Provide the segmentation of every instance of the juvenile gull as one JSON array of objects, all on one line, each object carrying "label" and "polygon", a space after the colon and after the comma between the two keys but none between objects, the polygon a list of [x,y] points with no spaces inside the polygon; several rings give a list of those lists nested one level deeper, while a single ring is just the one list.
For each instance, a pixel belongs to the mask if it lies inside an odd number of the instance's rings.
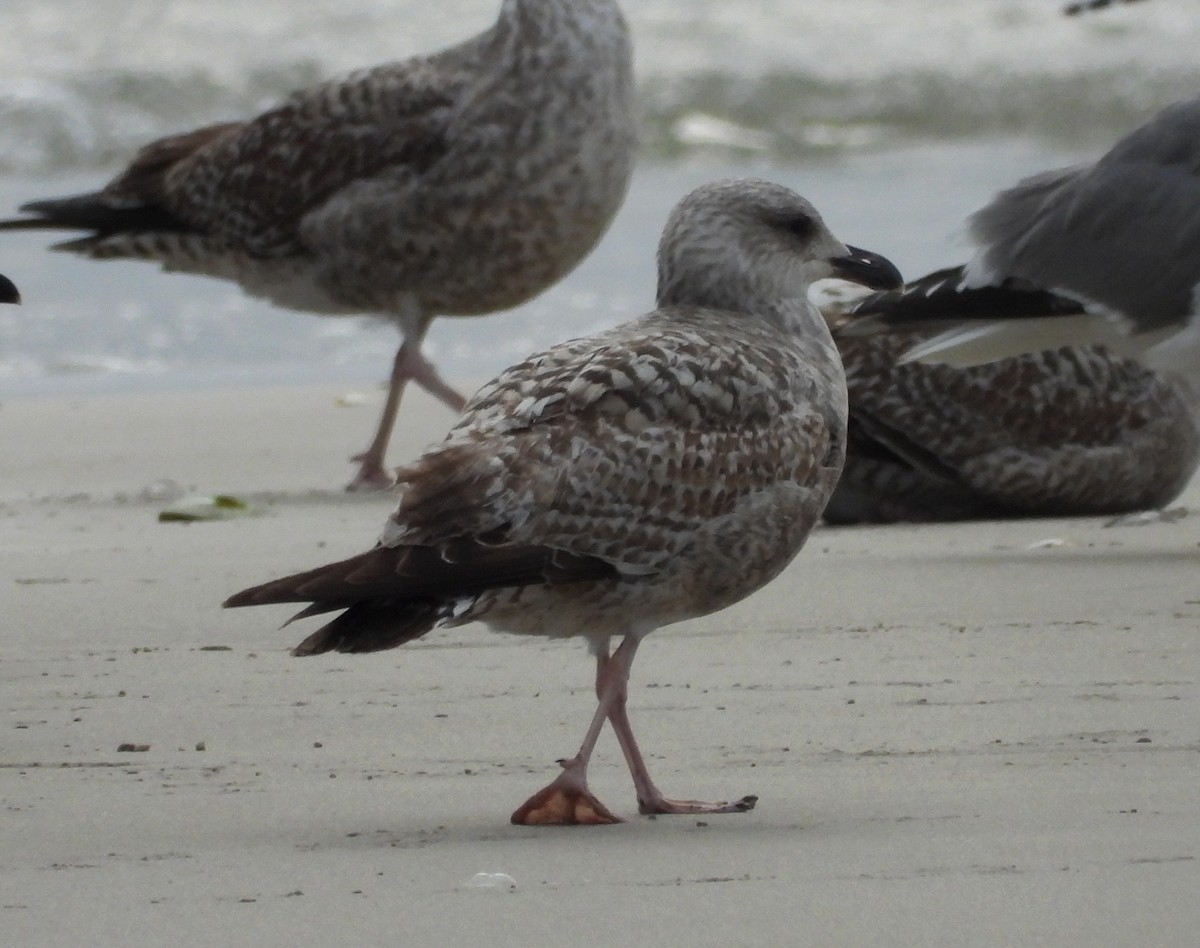
[{"label": "juvenile gull", "polygon": [[758,180],[716,182],[691,193],[671,213],[659,245],[658,309],[618,328],[555,346],[503,372],[473,397],[443,443],[398,472],[399,504],[373,551],[237,593],[226,606],[311,602],[296,618],[345,610],[297,646],[295,655],[392,649],[441,625],[481,620],[497,631],[553,637],[584,636],[597,660],[597,709],[581,746],[556,779],[514,812],[513,823],[612,823],[619,819],[587,790],[587,764],[605,720],[610,720],[631,771],[641,813],[726,813],[751,809],[756,797],[720,803],[667,800],[650,779],[626,714],[627,679],[639,642],[654,628],[725,608],[767,583],[795,557],[830,495],[843,463],[846,416],[845,387],[838,355],[820,313],[805,297],[810,282],[834,274],[875,288],[899,285],[899,273],[883,258],[844,245],[831,235],[810,204],[786,188]]},{"label": "juvenile gull", "polygon": [[962,365],[980,364],[1005,356],[1071,344],[1100,344],[1194,385],[1200,374],[1200,96],[1170,106],[1120,141],[1096,162],[1038,174],[1003,192],[970,219],[970,233],[979,250],[965,267],[942,271],[912,285],[900,300],[878,299],[857,311],[863,317],[851,331],[861,333],[882,327],[909,329],[959,327],[916,346],[906,357]]},{"label": "juvenile gull", "polygon": [[0,273],[0,303],[5,303],[16,304],[20,302],[20,295],[14,283],[5,276]]},{"label": "juvenile gull", "polygon": [[1200,463],[1200,434],[1186,399],[1167,378],[1097,347],[1063,347],[968,368],[895,362],[920,336],[906,332],[845,339],[835,331],[846,372],[850,412],[847,457],[843,474],[824,514],[830,523],[950,520],[1023,516],[1109,515],[1164,507],[1182,491]]},{"label": "juvenile gull", "polygon": [[631,48],[626,25],[615,0],[503,0],[497,23],[479,36],[442,52],[366,70],[295,94],[258,118],[209,126],[151,143],[139,152],[129,167],[96,194],[27,203],[28,218],[0,223],[0,228],[83,229],[92,233],[56,247],[98,259],[138,258],[161,262],[164,269],[232,279],[250,294],[289,308],[327,315],[375,314],[396,323],[403,335],[379,426],[351,487],[387,486],[384,457],[404,385],[413,380],[458,412],[464,400],[421,354],[422,339],[436,315],[476,316],[514,307],[535,296],[569,272],[598,242],[624,198],[635,155]]}]

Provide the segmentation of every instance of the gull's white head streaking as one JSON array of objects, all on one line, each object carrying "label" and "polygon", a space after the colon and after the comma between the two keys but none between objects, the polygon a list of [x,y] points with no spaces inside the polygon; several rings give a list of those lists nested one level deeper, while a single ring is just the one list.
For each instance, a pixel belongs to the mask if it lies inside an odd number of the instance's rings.
[{"label": "gull's white head streaking", "polygon": [[879,256],[843,244],[828,229],[814,205],[786,187],[759,179],[733,179],[707,184],[685,197],[671,212],[658,247],[658,306],[691,305],[722,309],[775,308],[783,300],[807,299],[808,288],[821,278],[840,277],[874,289],[894,289],[900,278],[894,266]]}]

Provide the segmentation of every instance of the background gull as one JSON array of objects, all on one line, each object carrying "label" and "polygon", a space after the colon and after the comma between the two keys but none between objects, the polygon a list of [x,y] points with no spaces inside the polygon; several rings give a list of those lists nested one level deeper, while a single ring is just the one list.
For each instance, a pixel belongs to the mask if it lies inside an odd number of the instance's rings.
[{"label": "background gull", "polygon": [[1084,13],[1108,8],[1113,6],[1134,3],[1140,0],[1079,0],[1079,2],[1071,2],[1063,7],[1063,13],[1069,16],[1075,16]]},{"label": "background gull", "polygon": [[256,119],[214,125],[150,143],[121,174],[97,193],[24,205],[28,218],[0,223],[0,227],[90,230],[89,235],[58,246],[93,258],[140,258],[161,262],[163,269],[223,277],[278,305],[325,315],[378,314],[396,323],[403,334],[380,423],[351,487],[390,485],[383,460],[404,385],[412,379],[457,411],[464,402],[421,354],[421,342],[435,315],[475,316],[513,307],[536,295],[570,271],[600,239],[624,197],[635,153],[631,51],[626,25],[615,0],[505,0],[493,28],[444,52],[370,69],[297,93]]},{"label": "background gull", "polygon": [[782,186],[749,180],[712,183],[687,196],[670,215],[660,244],[657,310],[613,330],[558,345],[507,370],[477,393],[443,443],[398,472],[399,504],[373,551],[244,591],[226,601],[230,607],[283,602],[311,602],[297,617],[342,613],[303,641],[294,653],[365,652],[398,646],[442,625],[481,620],[497,631],[546,636],[584,636],[596,657],[598,706],[582,745],[556,779],[512,814],[515,823],[607,823],[619,820],[587,790],[587,764],[605,720],[611,721],[631,771],[642,813],[725,813],[751,809],[755,797],[720,803],[668,800],[650,779],[626,714],[627,679],[639,643],[654,628],[728,607],[772,579],[798,553],[833,489],[844,458],[846,403],[841,365],[824,319],[805,296],[812,280],[835,275],[874,287],[898,286],[899,275],[888,261],[836,241],[810,204]]},{"label": "background gull", "polygon": [[1173,104],[1124,138],[1098,161],[1032,176],[1000,194],[970,219],[970,233],[979,250],[967,266],[943,271],[912,284],[899,299],[873,299],[856,311],[862,317],[849,332],[862,333],[881,328],[959,327],[914,347],[905,358],[969,366],[1016,354],[1070,344],[1102,344],[1193,385],[1200,376],[1200,330],[1197,289],[1200,284],[1200,97]]},{"label": "background gull", "polygon": [[908,332],[842,339],[835,331],[846,372],[850,412],[847,457],[843,474],[824,514],[830,523],[950,520],[972,518],[1117,514],[1164,507],[1186,486],[1200,461],[1200,433],[1187,401],[1169,380],[1129,359],[1118,358],[1097,347],[1068,347],[1023,355],[969,368],[913,362],[897,366],[897,358],[922,337]]}]

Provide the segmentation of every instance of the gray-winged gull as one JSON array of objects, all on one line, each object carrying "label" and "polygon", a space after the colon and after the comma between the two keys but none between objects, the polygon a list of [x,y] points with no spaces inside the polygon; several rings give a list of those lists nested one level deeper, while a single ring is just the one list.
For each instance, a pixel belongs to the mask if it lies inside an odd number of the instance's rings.
[{"label": "gray-winged gull", "polygon": [[1168,379],[1130,360],[1116,357],[1097,347],[1067,347],[1023,355],[969,368],[913,363],[896,365],[897,358],[921,337],[906,332],[844,339],[835,331],[846,372],[850,412],[847,457],[843,474],[824,514],[830,523],[950,520],[974,518],[1116,514],[1160,508],[1172,501],[1187,484],[1200,462],[1200,434],[1188,402]]},{"label": "gray-winged gull", "polygon": [[1099,161],[1035,175],[1002,193],[970,218],[970,233],[979,250],[965,267],[944,271],[911,285],[901,300],[866,305],[851,332],[864,333],[878,328],[923,329],[958,327],[915,346],[906,357],[966,366],[1010,355],[1073,344],[1100,344],[1193,384],[1200,376],[1200,96],[1170,106],[1117,143]]},{"label": "gray-winged gull", "polygon": [[755,797],[720,803],[668,800],[650,779],[626,714],[627,679],[639,642],[655,628],[727,607],[773,579],[799,551],[834,487],[843,462],[846,413],[844,377],[829,330],[805,294],[812,280],[835,275],[877,288],[899,285],[899,275],[890,262],[838,242],[809,203],[784,187],[756,180],[711,183],[688,196],[672,211],[659,246],[658,309],[618,328],[556,346],[506,370],[473,397],[443,443],[398,472],[399,504],[373,551],[244,591],[227,600],[229,606],[309,601],[297,618],[337,611],[342,613],[303,641],[294,653],[365,652],[399,646],[436,626],[481,620],[497,631],[553,637],[584,636],[596,657],[598,706],[582,745],[556,779],[512,814],[514,823],[611,823],[619,819],[588,791],[586,768],[604,721],[610,720],[630,768],[642,813],[722,813],[749,810]]},{"label": "gray-winged gull", "polygon": [[0,223],[1,228],[87,229],[90,235],[57,246],[93,258],[140,258],[160,262],[165,269],[222,277],[281,306],[326,315],[376,314],[396,323],[403,334],[377,434],[363,455],[352,488],[388,485],[383,459],[404,385],[412,379],[457,411],[464,402],[421,354],[422,339],[436,315],[475,316],[511,308],[535,296],[569,272],[597,243],[623,200],[635,158],[631,48],[626,25],[615,0],[504,0],[497,23],[479,36],[442,52],[370,69],[297,93],[253,120],[218,124],[154,142],[141,150],[130,166],[97,193],[24,205],[31,218]]},{"label": "gray-winged gull", "polygon": [[18,290],[14,283],[4,275],[0,274],[0,303],[6,303],[15,304],[20,302],[20,295]]}]

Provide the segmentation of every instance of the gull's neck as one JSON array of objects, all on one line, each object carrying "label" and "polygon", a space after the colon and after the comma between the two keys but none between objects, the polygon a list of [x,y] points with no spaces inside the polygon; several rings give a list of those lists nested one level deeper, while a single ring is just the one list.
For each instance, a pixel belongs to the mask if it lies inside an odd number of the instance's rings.
[{"label": "gull's neck", "polygon": [[626,43],[627,27],[616,0],[504,0],[495,29],[496,36],[504,40],[515,40],[525,46],[542,49],[566,43],[605,43],[616,39]]},{"label": "gull's neck", "polygon": [[820,311],[808,298],[806,285],[802,281],[765,279],[763,269],[741,268],[731,269],[699,266],[695,267],[660,269],[657,303],[659,308],[683,306],[752,314],[789,333],[828,335],[828,328]]}]

